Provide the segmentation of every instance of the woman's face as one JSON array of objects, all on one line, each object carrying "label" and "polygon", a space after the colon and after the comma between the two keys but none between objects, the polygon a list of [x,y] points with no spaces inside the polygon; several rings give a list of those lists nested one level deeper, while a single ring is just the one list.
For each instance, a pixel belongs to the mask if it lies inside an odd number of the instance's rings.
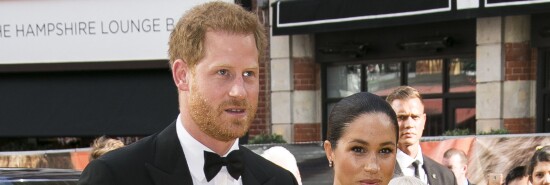
[{"label": "woman's face", "polygon": [[532,174],[531,175],[532,184],[535,185],[550,185],[550,162],[546,161],[539,161],[535,166]]},{"label": "woman's face", "polygon": [[324,146],[327,157],[329,161],[333,161],[334,173],[334,185],[350,185],[354,184],[369,185],[387,185],[392,177],[396,161],[396,136],[395,129],[388,116],[383,113],[370,113],[361,115],[346,127],[337,143],[337,148],[332,148],[329,141],[325,141]]}]

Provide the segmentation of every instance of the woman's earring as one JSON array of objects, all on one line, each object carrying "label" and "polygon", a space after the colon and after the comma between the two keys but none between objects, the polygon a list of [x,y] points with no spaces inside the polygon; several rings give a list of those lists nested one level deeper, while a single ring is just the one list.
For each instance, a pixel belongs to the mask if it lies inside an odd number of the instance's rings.
[{"label": "woman's earring", "polygon": [[331,160],[329,160],[329,167],[333,167],[333,161]]}]

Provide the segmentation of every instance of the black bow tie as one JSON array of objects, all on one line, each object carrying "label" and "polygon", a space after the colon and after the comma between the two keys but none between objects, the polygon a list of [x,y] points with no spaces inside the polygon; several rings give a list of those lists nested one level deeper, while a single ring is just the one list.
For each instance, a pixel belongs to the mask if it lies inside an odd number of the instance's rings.
[{"label": "black bow tie", "polygon": [[205,161],[203,171],[204,169],[205,177],[209,183],[217,174],[221,170],[222,166],[226,166],[229,173],[234,179],[238,180],[244,170],[244,162],[241,150],[235,150],[230,152],[227,157],[221,157],[215,153],[204,151],[204,159]]}]

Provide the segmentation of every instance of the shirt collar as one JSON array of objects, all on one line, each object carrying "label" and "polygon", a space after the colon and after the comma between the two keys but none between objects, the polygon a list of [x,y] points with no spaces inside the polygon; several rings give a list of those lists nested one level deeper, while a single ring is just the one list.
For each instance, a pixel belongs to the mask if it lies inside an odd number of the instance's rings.
[{"label": "shirt collar", "polygon": [[420,145],[418,145],[418,154],[413,158],[402,151],[403,150],[398,149],[396,159],[397,157],[398,164],[404,165],[400,168],[406,168],[411,165],[414,161],[418,160],[420,164],[418,165],[422,166],[424,164],[423,161],[423,156],[422,151]]},{"label": "shirt collar", "polygon": [[[191,175],[196,179],[202,182],[202,181],[206,182],[206,178],[203,170],[204,162],[204,151],[214,152],[191,136],[188,131],[184,127],[180,117],[182,115],[178,115],[176,122],[176,129],[177,135],[184,153]],[[227,153],[223,155],[223,157],[227,156],[231,151],[240,149],[238,145],[240,139],[236,139],[236,140]]]}]

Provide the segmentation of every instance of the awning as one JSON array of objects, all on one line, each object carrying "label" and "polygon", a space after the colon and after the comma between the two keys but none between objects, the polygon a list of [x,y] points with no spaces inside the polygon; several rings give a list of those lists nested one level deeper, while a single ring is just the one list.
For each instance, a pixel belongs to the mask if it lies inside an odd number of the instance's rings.
[{"label": "awning", "polygon": [[273,11],[273,35],[285,35],[349,30],[403,25],[476,18],[480,17],[513,15],[532,14],[539,13],[550,12],[550,0],[431,0],[386,0],[382,1],[378,0],[280,0],[271,4]]}]

